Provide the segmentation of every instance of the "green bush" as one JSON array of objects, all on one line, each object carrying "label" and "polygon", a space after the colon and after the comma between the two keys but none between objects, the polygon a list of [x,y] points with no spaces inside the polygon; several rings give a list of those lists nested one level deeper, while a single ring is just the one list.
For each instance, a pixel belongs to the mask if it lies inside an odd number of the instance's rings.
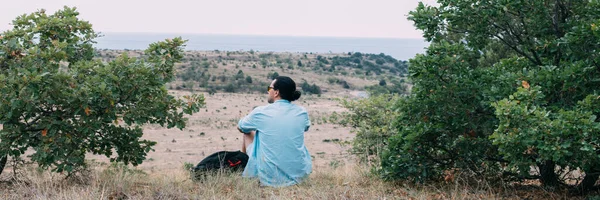
[{"label": "green bush", "polygon": [[184,39],[176,38],[151,44],[144,52],[144,56],[138,59],[128,57],[127,53],[107,63],[92,59],[94,55],[93,40],[98,36],[92,29],[92,25],[77,18],[79,14],[74,8],[66,7],[53,14],[46,14],[44,10],[17,17],[13,22],[13,29],[3,32],[0,36],[0,100],[0,123],[4,125],[0,133],[0,155],[8,155],[13,158],[19,158],[28,150],[32,150],[29,157],[43,168],[50,168],[57,172],[72,172],[85,166],[85,156],[89,153],[108,156],[110,160],[136,165],[142,163],[156,142],[142,139],[142,125],[150,123],[168,127],[185,128],[186,120],[182,115],[197,113],[204,102],[203,95],[184,96],[185,100],[177,99],[167,93],[166,84],[174,79],[175,64],[183,58]]},{"label": "green bush", "polygon": [[353,127],[352,131],[356,134],[352,142],[352,153],[358,155],[361,161],[373,164],[378,164],[380,155],[387,145],[389,138],[397,132],[394,123],[399,114],[393,110],[396,103],[400,102],[400,96],[396,95],[385,94],[381,95],[371,96],[365,99],[355,100],[341,100],[341,105],[349,111],[341,114],[334,113],[330,118],[332,122],[346,126]]},{"label": "green bush", "polygon": [[[411,71],[414,84],[411,95],[400,101],[395,109],[399,114],[396,120],[398,133],[390,138],[387,148],[382,155],[382,176],[388,179],[398,179],[419,182],[440,180],[447,169],[464,169],[465,174],[473,173],[481,175],[496,170],[485,167],[495,165],[484,164],[487,158],[497,158],[496,151],[488,137],[494,130],[495,122],[492,109],[489,103],[483,103],[482,88],[495,83],[491,82],[484,84],[478,82],[483,80],[474,77],[484,77],[483,69],[473,67],[467,62],[455,62],[460,59],[467,59],[474,56],[468,49],[462,46],[444,43],[430,45],[426,55],[418,55],[413,61]],[[438,70],[439,66],[448,66],[444,71]],[[453,54],[460,54],[464,57],[454,57]]]},{"label": "green bush", "polygon": [[235,85],[231,83],[228,84],[222,89],[226,92],[232,93],[236,92],[237,89]]},{"label": "green bush", "polygon": [[307,81],[304,81],[301,85],[302,90],[305,92],[312,94],[321,94],[321,90],[320,87],[315,84],[310,85]]},{"label": "green bush", "polygon": [[[501,177],[515,179],[537,179],[546,187],[574,187],[582,191],[593,189],[600,173],[598,137],[600,137],[597,102],[600,82],[600,55],[596,52],[600,47],[600,19],[600,1],[573,1],[567,4],[537,0],[526,1],[487,2],[485,6],[472,1],[452,0],[436,6],[425,6],[421,2],[415,11],[410,12],[409,17],[423,33],[425,39],[431,43],[425,54],[418,55],[410,61],[409,75],[413,84],[410,96],[400,101],[395,109],[400,113],[396,121],[398,133],[390,138],[387,148],[382,155],[382,175],[388,179],[397,179],[417,181],[439,180],[447,170],[457,170],[477,178]],[[574,177],[562,176],[579,169]]]},{"label": "green bush", "polygon": [[267,75],[267,79],[269,80],[273,80],[280,75],[276,72],[269,72]]},{"label": "green bush", "polygon": [[334,77],[328,77],[327,79],[328,83],[333,84],[335,84],[339,82],[340,80]]},{"label": "green bush", "polygon": [[[597,116],[592,114],[600,109],[600,101],[597,95],[590,95],[579,103],[574,109],[555,112],[549,110],[540,86],[532,87],[521,88],[508,98],[497,102],[493,104],[496,109],[496,116],[500,121],[497,129],[490,138],[499,149],[500,154],[509,162],[507,170],[512,173],[518,174],[523,177],[531,177],[530,170],[531,166],[537,166],[540,170],[540,176],[557,176],[553,169],[547,169],[544,165],[556,166],[559,170],[580,169],[586,172],[596,172],[600,163],[600,156],[597,152],[597,144],[600,144],[600,124],[596,120]],[[550,185],[559,183],[551,183],[547,181],[563,181],[556,177],[541,178],[544,184]]]},{"label": "green bush", "polygon": [[239,70],[237,74],[234,76],[234,80],[242,80],[244,77],[245,76],[243,71],[241,70]]},{"label": "green bush", "polygon": [[386,94],[406,94],[407,92],[407,86],[404,84],[398,82],[393,85],[381,85],[381,81],[380,84],[370,86],[366,86],[365,88],[371,95]]}]

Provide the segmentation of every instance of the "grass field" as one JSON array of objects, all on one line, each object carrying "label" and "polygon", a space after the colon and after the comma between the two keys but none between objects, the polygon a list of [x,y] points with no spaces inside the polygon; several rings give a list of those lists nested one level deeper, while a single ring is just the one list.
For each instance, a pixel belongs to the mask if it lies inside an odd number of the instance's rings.
[{"label": "grass field", "polygon": [[181,166],[177,169],[150,173],[140,170],[120,165],[111,165],[99,163],[93,163],[90,171],[78,176],[65,179],[64,175],[54,174],[31,167],[22,171],[16,180],[1,180],[0,185],[0,199],[7,199],[584,199],[576,197],[547,192],[538,188],[521,186],[492,187],[486,183],[472,184],[461,183],[459,179],[452,183],[441,183],[437,185],[421,186],[416,186],[408,184],[384,182],[380,179],[371,175],[365,166],[350,164],[331,166],[316,167],[306,182],[295,186],[280,188],[260,187],[257,180],[243,178],[237,173],[219,173],[211,175],[204,182],[194,182],[190,180],[188,172]]},{"label": "grass field", "polygon": [[[378,80],[385,76],[339,75],[340,71],[330,73],[296,68],[284,71],[275,64],[264,68],[251,66],[261,63],[256,56],[243,53],[231,56],[224,52],[194,52],[187,56],[204,58],[217,67],[206,68],[210,73],[234,75],[239,68],[254,79],[266,79],[267,73],[276,70],[297,80],[303,80],[320,85],[326,92],[321,95],[304,95],[295,103],[307,108],[312,124],[311,129],[305,134],[305,143],[313,159],[313,172],[307,182],[287,188],[260,187],[256,180],[242,178],[239,174],[223,173],[215,174],[203,182],[192,182],[184,166],[194,165],[213,152],[224,150],[239,150],[242,143],[240,134],[236,129],[237,120],[249,113],[254,107],[266,104],[266,93],[226,93],[220,91],[214,94],[207,93],[206,89],[195,86],[182,90],[170,90],[171,95],[180,96],[191,92],[205,94],[207,106],[189,118],[188,125],[184,130],[162,128],[156,125],[144,125],[144,138],[158,142],[142,165],[134,167],[108,163],[108,158],[95,155],[88,155],[90,170],[68,178],[63,174],[52,173],[28,163],[13,172],[14,167],[9,164],[0,178],[0,199],[579,199],[586,197],[574,197],[563,191],[549,192],[537,187],[538,183],[501,183],[467,182],[458,177],[449,182],[425,186],[405,183],[386,182],[370,173],[370,167],[357,162],[355,157],[347,152],[354,135],[350,128],[329,123],[328,116],[335,112],[345,112],[336,99],[359,99],[365,86],[377,84]],[[287,54],[283,52],[268,62],[278,63],[277,59],[290,58],[294,64],[299,60],[306,64],[313,63],[316,55]],[[330,77],[343,79],[352,84],[351,89],[328,83]],[[176,87],[185,83],[177,80],[171,87]],[[224,84],[218,80],[210,84]],[[135,52],[130,52],[131,56],[136,56]]]}]

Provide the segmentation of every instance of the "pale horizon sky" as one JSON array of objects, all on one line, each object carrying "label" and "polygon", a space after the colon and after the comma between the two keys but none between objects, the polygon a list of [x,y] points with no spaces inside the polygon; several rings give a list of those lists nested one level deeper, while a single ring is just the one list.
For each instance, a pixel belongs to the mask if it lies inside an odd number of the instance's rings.
[{"label": "pale horizon sky", "polygon": [[79,18],[88,21],[92,24],[95,31],[107,33],[115,32],[157,33],[200,34],[257,35],[347,37],[390,38],[422,38],[421,32],[415,29],[412,22],[406,19],[409,11],[414,10],[419,1],[429,4],[435,4],[435,0],[319,0],[288,1],[278,0],[225,0],[219,1],[197,0],[171,0],[167,1],[145,0],[105,0],[101,1],[87,0],[22,0],[5,2],[0,10],[0,32],[13,28],[10,24],[18,15],[31,13],[43,8],[49,13],[53,13],[64,6],[76,7],[80,14]]}]

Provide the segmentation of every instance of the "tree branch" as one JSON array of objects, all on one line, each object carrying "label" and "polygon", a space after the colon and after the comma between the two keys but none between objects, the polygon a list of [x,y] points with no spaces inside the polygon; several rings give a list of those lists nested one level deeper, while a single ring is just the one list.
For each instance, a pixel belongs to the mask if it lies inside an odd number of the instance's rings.
[{"label": "tree branch", "polygon": [[515,51],[522,56],[526,57],[529,60],[533,63],[536,63],[536,60],[521,50],[514,46],[503,38],[501,35],[496,34],[496,35],[493,36],[495,37],[501,41],[503,43]]}]

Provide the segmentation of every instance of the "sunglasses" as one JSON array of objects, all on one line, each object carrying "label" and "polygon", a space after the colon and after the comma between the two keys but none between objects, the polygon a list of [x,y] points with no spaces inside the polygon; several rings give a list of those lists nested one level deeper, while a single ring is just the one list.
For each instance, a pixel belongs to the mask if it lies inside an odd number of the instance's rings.
[{"label": "sunglasses", "polygon": [[275,89],[271,86],[268,86],[267,92],[268,92],[273,89]]}]

